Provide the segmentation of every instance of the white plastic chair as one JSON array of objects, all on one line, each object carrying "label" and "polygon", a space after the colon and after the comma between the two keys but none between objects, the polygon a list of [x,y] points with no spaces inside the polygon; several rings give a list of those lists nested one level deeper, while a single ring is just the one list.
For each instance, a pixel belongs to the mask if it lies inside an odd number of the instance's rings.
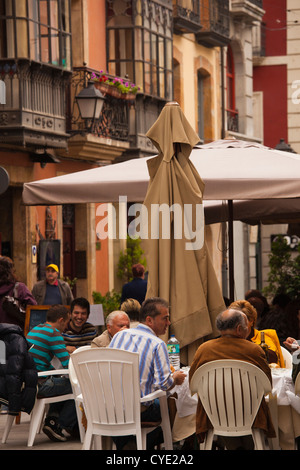
[{"label": "white plastic chair", "polygon": [[263,431],[252,427],[259,408],[264,395],[271,393],[272,387],[265,373],[257,367],[247,362],[234,360],[218,360],[207,363],[197,369],[190,382],[191,393],[197,393],[201,401],[207,415],[213,427],[207,433],[204,445],[205,450],[211,449],[214,435],[235,437],[248,435],[252,435],[255,449],[260,450],[265,449]]},{"label": "white plastic chair", "polygon": [[281,349],[283,357],[285,364],[285,368],[292,369],[293,365],[292,360],[292,356],[290,352],[285,348],[281,346]]},{"label": "white plastic chair", "polygon": [[[42,421],[46,412],[47,406],[51,403],[55,403],[64,401],[72,399],[76,399],[73,393],[64,395],[45,398],[36,398],[35,404],[31,413],[30,425],[29,430],[27,446],[32,447],[37,433],[40,432]],[[2,443],[6,443],[9,434],[14,420],[14,416],[8,415],[7,420],[2,439]],[[43,377],[53,375],[65,375],[69,373],[67,369],[63,369],[59,370],[46,371],[38,373],[38,377]]]},{"label": "white plastic chair", "polygon": [[15,418],[17,417],[12,415],[7,415],[7,418],[6,423],[2,437],[2,443],[5,444],[6,442]]},{"label": "white plastic chair", "polygon": [[[93,438],[99,436],[101,441],[102,436],[111,436],[136,435],[137,450],[146,449],[146,435],[159,425],[163,428],[165,450],[172,450],[172,438],[168,410],[166,392],[159,390],[142,398],[140,396],[139,361],[139,354],[121,350],[105,348],[93,348],[84,351],[76,350],[72,355],[72,362],[82,394],[84,406],[87,418],[87,428],[83,445],[84,450],[91,450]],[[154,399],[159,397],[162,421],[150,427],[142,427],[141,418],[141,404]]]},{"label": "white plastic chair", "polygon": [[[72,388],[75,398],[76,411],[77,415],[79,429],[80,437],[81,442],[83,443],[85,435],[85,429],[82,422],[83,413],[82,415],[83,403],[83,399],[82,395],[76,374],[74,368],[72,361],[72,354],[71,354],[69,362],[69,377],[72,387]],[[77,349],[81,351],[89,349],[92,347],[90,346],[83,346]]]},{"label": "white plastic chair", "polygon": [[296,377],[295,384],[295,395],[300,396],[300,374],[298,373]]},{"label": "white plastic chair", "polygon": [[[72,399],[76,399],[73,393],[64,395],[44,398],[37,398],[33,409],[31,415],[28,439],[27,446],[32,448],[37,433],[40,431],[42,424],[43,419],[46,413],[47,406],[52,403],[56,403]],[[52,375],[68,375],[68,369],[57,369],[52,371],[39,372],[38,375],[40,377]]]}]

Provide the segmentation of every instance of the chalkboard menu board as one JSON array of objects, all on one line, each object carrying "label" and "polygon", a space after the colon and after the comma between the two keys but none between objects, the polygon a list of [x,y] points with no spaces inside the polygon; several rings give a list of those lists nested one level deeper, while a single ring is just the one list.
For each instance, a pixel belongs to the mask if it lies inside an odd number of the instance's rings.
[{"label": "chalkboard menu board", "polygon": [[[28,305],[26,309],[25,324],[24,329],[25,337],[31,329],[40,324],[42,324],[46,322],[47,312],[51,306],[52,305],[38,305],[40,306],[32,305]],[[68,306],[64,306],[69,309],[70,307]]]},{"label": "chalkboard menu board", "polygon": [[34,306],[32,305],[28,305],[26,309],[26,313],[24,331],[26,336],[31,329],[38,325],[42,323],[45,323],[46,321],[47,312],[50,307],[51,306],[45,305]]}]

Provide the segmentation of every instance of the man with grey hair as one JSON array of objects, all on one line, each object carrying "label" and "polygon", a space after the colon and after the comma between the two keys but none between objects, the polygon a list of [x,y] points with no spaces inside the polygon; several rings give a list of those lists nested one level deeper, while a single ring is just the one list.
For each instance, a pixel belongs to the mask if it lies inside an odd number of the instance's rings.
[{"label": "man with grey hair", "polygon": [[240,337],[245,339],[248,336],[249,330],[248,320],[245,314],[239,310],[234,309],[230,309],[219,314],[216,319],[216,326],[222,335],[230,334],[235,336]]},{"label": "man with grey hair", "polygon": [[91,344],[91,347],[107,347],[110,343],[114,335],[119,331],[124,329],[128,329],[130,326],[130,320],[128,315],[123,311],[114,311],[109,314],[106,318],[106,330],[99,336],[94,339]]},{"label": "man with grey hair", "polygon": [[[197,350],[190,369],[189,376],[190,381],[196,370],[201,366],[209,362],[218,360],[231,359],[249,362],[260,368],[267,376],[272,384],[272,378],[270,369],[265,357],[263,349],[258,345],[247,340],[249,329],[247,316],[242,311],[230,308],[219,314],[216,320],[216,325],[220,332],[221,336],[215,339],[204,342]],[[268,437],[275,437],[276,435],[271,419],[267,403],[263,400],[255,420],[254,426],[263,430]],[[211,425],[203,407],[199,400],[196,415],[196,433],[200,442],[203,442],[206,434]],[[252,436],[249,440],[247,435],[247,439],[241,439],[237,442],[237,438],[226,438],[226,448],[229,450],[234,450],[241,447],[247,450],[251,450],[253,446]]]}]

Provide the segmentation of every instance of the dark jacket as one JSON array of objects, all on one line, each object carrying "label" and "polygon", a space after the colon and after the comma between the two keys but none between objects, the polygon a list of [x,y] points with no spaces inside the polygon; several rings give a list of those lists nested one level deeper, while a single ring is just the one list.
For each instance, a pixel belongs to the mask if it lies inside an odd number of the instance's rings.
[{"label": "dark jacket", "polygon": [[33,359],[28,350],[30,346],[26,339],[22,330],[19,326],[10,324],[0,324],[0,402],[7,405],[9,414],[16,415],[21,411],[30,414],[34,405],[36,397],[38,375],[36,369]]},{"label": "dark jacket", "polygon": [[122,289],[121,303],[125,301],[126,299],[131,298],[138,300],[141,305],[145,298],[147,290],[147,281],[141,278],[134,278],[133,280],[125,284],[124,285]]}]

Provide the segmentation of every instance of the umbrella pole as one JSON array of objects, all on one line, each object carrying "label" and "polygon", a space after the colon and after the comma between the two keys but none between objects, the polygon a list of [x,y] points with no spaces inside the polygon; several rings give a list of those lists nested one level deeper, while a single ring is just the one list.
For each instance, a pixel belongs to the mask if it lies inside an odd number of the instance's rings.
[{"label": "umbrella pole", "polygon": [[234,254],[233,249],[234,251],[233,240],[233,202],[232,200],[228,200],[228,227],[229,249],[229,291],[230,301],[233,302],[234,300]]}]

